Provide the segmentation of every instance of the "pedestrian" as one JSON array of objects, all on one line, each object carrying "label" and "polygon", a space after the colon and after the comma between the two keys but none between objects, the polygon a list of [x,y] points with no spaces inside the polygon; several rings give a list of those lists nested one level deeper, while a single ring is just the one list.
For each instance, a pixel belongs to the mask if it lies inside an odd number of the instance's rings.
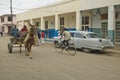
[{"label": "pedestrian", "polygon": [[4,25],[2,28],[2,37],[4,35],[5,31]]},{"label": "pedestrian", "polygon": [[0,35],[3,36],[2,26],[1,28],[0,26]]},{"label": "pedestrian", "polygon": [[42,31],[41,34],[42,41],[42,45],[44,45],[44,39],[45,35],[44,37],[44,31]]},{"label": "pedestrian", "polygon": [[38,27],[37,29],[37,33],[38,39],[38,47],[41,43],[41,31]]}]

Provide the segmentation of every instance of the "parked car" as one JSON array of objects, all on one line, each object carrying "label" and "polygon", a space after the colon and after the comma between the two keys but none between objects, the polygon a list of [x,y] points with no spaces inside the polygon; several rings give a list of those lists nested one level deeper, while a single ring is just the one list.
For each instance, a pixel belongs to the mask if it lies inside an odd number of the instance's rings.
[{"label": "parked car", "polygon": [[[114,48],[114,46],[112,40],[107,38],[102,38],[98,37],[96,33],[92,32],[84,31],[70,31],[72,38],[71,37],[71,42],[73,42],[75,44],[76,48],[81,49],[86,52],[90,52],[92,50],[97,50],[102,51],[106,49],[113,48]],[[58,41],[60,37],[55,37],[54,39],[54,43]]]}]

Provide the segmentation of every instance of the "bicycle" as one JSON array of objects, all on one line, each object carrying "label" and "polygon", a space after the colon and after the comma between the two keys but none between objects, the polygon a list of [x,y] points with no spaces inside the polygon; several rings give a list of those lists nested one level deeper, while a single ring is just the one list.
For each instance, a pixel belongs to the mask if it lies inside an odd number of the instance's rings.
[{"label": "bicycle", "polygon": [[63,53],[61,52],[66,51],[70,54],[69,55],[73,56],[76,55],[76,47],[74,43],[69,41],[68,44],[68,46],[65,46],[65,44],[63,44],[63,40],[61,39],[57,40],[59,41],[54,42],[55,46],[55,49],[57,53]]}]

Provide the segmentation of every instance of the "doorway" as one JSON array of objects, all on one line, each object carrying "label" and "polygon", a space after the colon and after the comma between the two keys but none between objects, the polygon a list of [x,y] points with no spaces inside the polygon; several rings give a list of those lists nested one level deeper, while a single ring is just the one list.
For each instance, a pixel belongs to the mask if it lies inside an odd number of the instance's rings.
[{"label": "doorway", "polygon": [[62,34],[64,27],[64,17],[61,17],[60,20],[60,31]]},{"label": "doorway", "polygon": [[48,21],[45,21],[45,35],[48,39]]}]

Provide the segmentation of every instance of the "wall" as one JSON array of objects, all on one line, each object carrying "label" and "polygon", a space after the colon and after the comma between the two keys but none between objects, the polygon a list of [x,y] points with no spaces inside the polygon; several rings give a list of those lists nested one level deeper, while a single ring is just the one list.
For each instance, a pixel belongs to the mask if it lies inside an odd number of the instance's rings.
[{"label": "wall", "polygon": [[110,5],[116,5],[120,4],[120,0],[80,0],[80,5],[79,3],[80,7],[80,10],[85,10],[97,8],[104,7],[106,7]]},{"label": "wall", "polygon": [[37,9],[36,9],[29,11],[18,14],[17,15],[17,21],[25,20],[33,18],[37,18],[43,16],[48,16],[57,14],[61,14],[71,12],[78,11],[80,7],[79,3],[81,2],[78,0],[69,0],[66,2],[63,0],[63,2],[62,2],[48,6]]}]

